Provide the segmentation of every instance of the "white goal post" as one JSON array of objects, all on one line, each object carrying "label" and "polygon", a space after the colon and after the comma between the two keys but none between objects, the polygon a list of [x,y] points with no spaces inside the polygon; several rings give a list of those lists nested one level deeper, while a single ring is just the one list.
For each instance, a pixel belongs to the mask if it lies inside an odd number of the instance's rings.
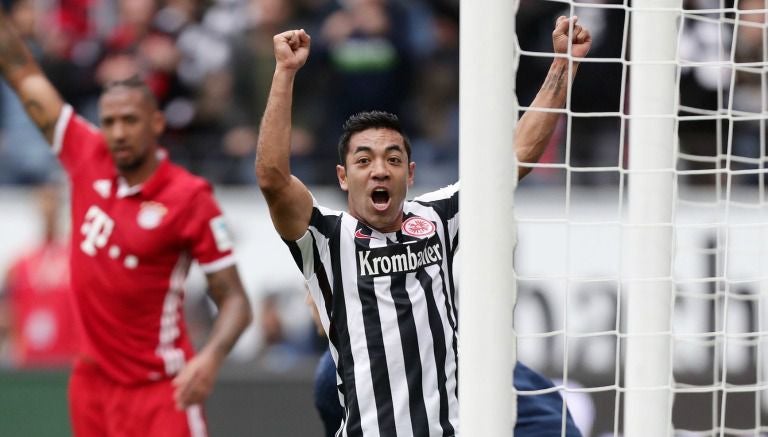
[{"label": "white goal post", "polygon": [[626,337],[624,435],[632,437],[669,435],[672,411],[671,320],[673,301],[672,255],[673,245],[673,211],[677,102],[676,59],[682,0],[645,0],[634,2],[630,15],[629,123],[627,215],[623,235],[626,253],[623,259],[623,291],[626,297]]},{"label": "white goal post", "polygon": [[[518,0],[476,0],[461,6],[460,61],[460,126],[461,232],[459,295],[459,414],[461,436],[510,436],[514,425],[515,399],[512,383],[512,372],[516,354],[514,336],[498,335],[511,331],[516,288],[512,268],[512,257],[516,240],[513,224],[513,195],[517,177],[516,159],[512,145],[517,111],[514,80],[517,60],[514,19]],[[490,199],[494,208],[487,208]]]}]

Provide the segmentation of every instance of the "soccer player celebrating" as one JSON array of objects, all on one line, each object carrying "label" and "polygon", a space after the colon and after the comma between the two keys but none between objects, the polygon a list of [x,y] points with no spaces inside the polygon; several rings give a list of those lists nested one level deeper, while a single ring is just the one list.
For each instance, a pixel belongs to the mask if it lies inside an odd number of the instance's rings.
[{"label": "soccer player celebrating", "polygon": [[[39,127],[69,175],[72,190],[71,209],[72,234],[71,283],[83,333],[81,352],[71,374],[69,397],[72,422],[75,436],[202,436],[207,435],[200,405],[211,391],[221,363],[251,318],[250,307],[237,271],[228,232],[209,183],[170,163],[156,141],[164,128],[164,119],[150,90],[137,78],[108,84],[99,100],[101,127],[100,131],[73,113],[35,63],[0,8],[0,73],[16,92],[34,123]],[[193,258],[207,275],[210,295],[219,309],[210,337],[198,355],[194,355],[183,319],[183,283]]]},{"label": "soccer player celebrating", "polygon": [[[374,111],[354,115],[346,121],[339,145],[338,183],[348,195],[348,213],[319,206],[305,185],[291,174],[289,163],[293,83],[296,73],[304,64],[310,52],[310,36],[303,30],[291,30],[273,37],[276,67],[258,141],[256,172],[276,230],[287,243],[306,280],[328,337],[345,410],[341,436],[458,436],[456,287],[453,265],[459,242],[459,184],[455,184],[406,202],[407,188],[413,184],[415,165],[411,160],[411,146],[395,115]],[[558,120],[557,113],[529,111],[519,121],[516,134],[517,156],[521,162],[535,162],[542,154]],[[568,60],[555,57],[545,82],[531,106],[542,108],[559,108],[564,105],[569,81]],[[552,35],[556,53],[566,54],[570,43],[572,56],[585,57],[592,42],[588,31],[576,23],[576,18],[559,17]],[[518,172],[522,178],[530,169],[524,167]]]}]

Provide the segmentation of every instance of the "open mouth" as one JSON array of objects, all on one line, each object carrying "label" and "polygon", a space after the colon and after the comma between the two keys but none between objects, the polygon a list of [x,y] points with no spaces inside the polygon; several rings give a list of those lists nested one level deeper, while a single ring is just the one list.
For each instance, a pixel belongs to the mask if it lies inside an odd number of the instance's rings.
[{"label": "open mouth", "polygon": [[372,191],[371,197],[374,207],[378,210],[382,210],[386,209],[389,203],[390,197],[389,193],[386,189],[382,188],[377,188]]}]

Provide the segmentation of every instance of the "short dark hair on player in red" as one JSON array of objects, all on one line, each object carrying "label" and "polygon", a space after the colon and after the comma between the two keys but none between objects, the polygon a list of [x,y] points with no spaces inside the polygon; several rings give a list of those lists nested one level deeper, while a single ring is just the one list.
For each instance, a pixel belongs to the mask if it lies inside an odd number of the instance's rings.
[{"label": "short dark hair on player in red", "polygon": [[142,92],[147,100],[153,108],[157,108],[158,104],[156,96],[143,79],[137,74],[136,74],[124,79],[108,81],[102,88],[102,94],[105,94],[114,89],[123,87],[138,90]]}]

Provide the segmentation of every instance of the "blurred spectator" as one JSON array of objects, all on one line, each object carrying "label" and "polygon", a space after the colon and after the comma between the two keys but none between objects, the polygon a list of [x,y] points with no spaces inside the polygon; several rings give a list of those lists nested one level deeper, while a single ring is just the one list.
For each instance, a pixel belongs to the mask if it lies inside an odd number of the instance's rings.
[{"label": "blurred spectator", "polygon": [[[34,0],[4,0],[11,5],[14,22],[57,89],[86,117],[96,121],[96,98],[100,84],[140,73],[147,78],[162,105],[170,127],[164,141],[175,161],[218,184],[249,184],[255,181],[252,164],[257,133],[273,68],[271,36],[287,28],[305,28],[313,37],[313,54],[296,84],[292,158],[293,171],[309,184],[337,184],[332,168],[341,122],[351,113],[375,108],[399,113],[410,133],[420,170],[416,184],[436,185],[456,179],[458,154],[458,43],[459,0],[109,0],[59,0],[51,11],[44,11]],[[518,43],[523,50],[541,53],[549,51],[549,27],[558,14],[574,11],[595,35],[591,58],[615,58],[617,62],[582,62],[584,80],[574,83],[570,109],[575,113],[624,111],[621,98],[622,65],[619,58],[628,51],[623,33],[626,11],[622,0],[592,0],[567,4],[560,1],[521,0],[516,19]],[[680,58],[700,64],[682,67],[680,80],[682,116],[688,106],[718,112],[718,102],[729,102],[730,72],[713,64],[730,59],[730,45],[736,37],[736,62],[763,62],[764,13],[743,13],[764,6],[761,0],[684,0],[684,9],[696,10],[738,6],[742,13],[734,16],[737,28],[710,23],[706,14],[688,14],[683,20]],[[0,184],[40,183],[56,164],[15,98],[0,83]],[[564,119],[543,162],[564,162],[566,135],[568,131],[570,167],[620,166],[620,117],[572,117]],[[722,138],[717,138],[719,120],[684,120],[680,124],[680,169],[714,168],[717,155],[728,146],[727,125]],[[760,156],[759,121],[737,121],[733,128],[732,153],[738,157],[732,168],[752,169]],[[743,67],[737,72],[733,92],[733,110],[757,113],[762,107],[760,74]],[[550,61],[544,57],[522,55],[518,67],[516,88],[520,105],[529,104]],[[616,183],[617,172],[572,172],[574,184]],[[562,183],[564,171],[539,169],[525,184]],[[685,182],[711,182],[713,176],[690,176]],[[736,182],[754,182],[754,177],[740,177]]]},{"label": "blurred spectator", "polygon": [[[247,165],[249,177],[238,182],[254,182],[252,163],[255,156],[257,133],[274,69],[274,57],[272,51],[272,37],[283,30],[297,26],[295,0],[250,0],[248,4],[248,26],[246,32],[232,40],[232,71],[236,114],[230,121],[229,129],[224,140],[224,152],[234,161],[239,160]],[[292,134],[293,147],[291,151],[297,172],[312,182],[317,182],[313,171],[320,166],[312,160],[316,147],[315,131],[321,127],[323,122],[322,109],[319,102],[323,92],[323,78],[321,74],[298,80],[296,98],[300,102],[294,114],[295,125]]]},{"label": "blurred spectator", "polygon": [[144,78],[163,107],[173,96],[177,82],[176,71],[181,56],[172,36],[154,27],[154,17],[157,11],[156,0],[119,0],[119,23],[106,39],[104,55],[96,70],[96,80],[100,85],[138,75]]},{"label": "blurred spectator", "polygon": [[[733,109],[735,117],[764,115],[767,103],[765,99],[765,76],[764,67],[767,60],[766,56],[765,37],[767,29],[766,22],[765,2],[761,0],[743,0],[738,2],[739,9],[742,13],[737,20],[736,35],[737,41],[734,58],[737,63],[746,64],[736,72],[733,88]],[[765,157],[767,153],[761,141],[761,126],[765,126],[765,118],[759,119],[737,121],[731,125],[733,141],[731,153],[734,157],[730,167],[735,170],[751,170],[765,168],[760,159]],[[752,174],[734,177],[733,182],[755,184],[760,180],[758,175]]]},{"label": "blurred spectator", "polygon": [[[51,153],[47,144],[37,128],[28,118],[20,101],[4,81],[0,78],[0,184],[37,184],[46,180],[58,168],[58,164]],[[35,37],[36,21],[36,13],[32,0],[16,0],[11,3],[9,16],[33,54],[39,60],[43,55],[43,48]]]},{"label": "blurred spectator", "polygon": [[327,342],[318,330],[311,316],[307,313],[304,290],[279,289],[267,292],[261,300],[260,305],[260,311],[257,317],[261,326],[263,344],[257,360],[267,368],[276,371],[287,371],[309,361],[314,362],[321,353],[327,349]]},{"label": "blurred spectator", "polygon": [[[236,109],[231,103],[233,98],[232,76],[228,70],[221,70],[206,75],[198,88],[193,100],[188,102],[191,119],[184,128],[168,135],[165,141],[174,159],[195,173],[221,184],[243,184],[255,182],[253,167],[255,140],[250,134],[250,128],[227,130],[239,116]],[[180,111],[181,100],[169,105],[169,111]]]},{"label": "blurred spectator", "polygon": [[[44,71],[63,98],[78,108],[90,106],[95,108],[99,90],[94,80],[94,69],[99,57],[99,44],[91,22],[91,9],[100,2],[94,0],[60,0],[52,11],[39,10],[40,17],[36,26],[37,34],[42,50],[40,62]],[[90,109],[88,115],[92,120],[96,119],[96,109]]]},{"label": "blurred spectator", "polygon": [[230,53],[226,34],[216,28],[216,24],[205,11],[201,0],[168,0],[163,8],[159,10],[154,21],[157,28],[170,35],[177,35],[176,43],[180,56],[177,71],[180,80],[186,87],[197,88],[203,84],[207,76],[221,71],[229,62]]},{"label": "blurred spectator", "polygon": [[[732,39],[728,32],[722,32],[719,23],[707,20],[718,19],[718,13],[687,17],[683,20],[679,51],[681,60],[701,64],[697,67],[682,67],[680,79],[680,94],[681,116],[701,115],[702,110],[712,114],[718,113],[723,109],[717,95],[724,92],[730,84],[730,72],[716,64],[720,62],[726,62],[730,57],[728,52]],[[681,158],[678,165],[681,170],[711,170],[718,167],[716,160],[721,142],[718,138],[718,120],[684,120],[679,123],[680,152],[684,154]],[[719,6],[720,0],[685,0],[684,7],[688,9],[715,9]],[[714,174],[699,174],[686,177],[684,183],[695,184],[712,184],[715,180]]]},{"label": "blurred spectator", "polygon": [[[341,133],[343,123],[351,114],[374,109],[398,114],[407,131],[414,126],[413,118],[406,104],[412,90],[411,83],[414,76],[413,54],[406,10],[395,0],[347,0],[342,3],[344,7],[328,16],[323,25],[319,35],[315,35],[313,55],[326,71],[328,92],[325,98],[322,112],[326,118],[320,131],[320,146],[314,155],[315,166],[333,169],[337,159],[335,146]],[[325,183],[336,183],[336,176],[333,171],[321,173],[314,182]]]},{"label": "blurred spectator", "polygon": [[430,33],[429,38],[432,48],[418,64],[417,81],[420,85],[414,91],[414,114],[417,129],[414,137],[413,160],[419,163],[417,183],[432,186],[446,185],[458,179],[459,107],[459,26],[458,19],[449,12],[439,12],[428,22]]},{"label": "blurred spectator", "polygon": [[[708,21],[701,18],[716,19],[720,16],[716,12],[685,20],[680,46],[681,59],[703,65],[683,68],[681,74],[681,97],[682,115],[700,115],[702,109],[708,113],[721,115],[727,111],[733,111],[733,123],[721,120],[706,120],[684,121],[680,123],[680,151],[689,155],[682,158],[680,165],[685,169],[697,170],[722,168],[725,164],[721,160],[722,154],[730,154],[730,170],[752,170],[760,167],[759,158],[766,153],[760,146],[760,120],[739,120],[740,116],[759,115],[765,106],[761,92],[763,72],[753,67],[765,62],[763,36],[766,30],[763,0],[742,0],[737,3],[739,13],[735,18],[733,26],[722,27],[718,22]],[[721,4],[716,0],[686,0],[684,6],[689,9],[716,9]],[[684,182],[698,184],[713,184],[716,180],[714,173],[690,176]],[[759,179],[757,175],[736,175],[732,181],[737,184],[756,183]],[[732,58],[737,63],[743,65],[735,73],[717,64],[728,61]],[[736,51],[731,55],[732,46]],[[753,14],[749,10],[759,10]],[[698,111],[689,110],[695,107]]]},{"label": "blurred spectator", "polygon": [[60,229],[59,218],[60,197],[57,186],[49,185],[38,190],[38,206],[43,225],[41,242],[11,264],[0,300],[0,332],[4,319],[9,332],[10,363],[17,367],[38,367],[63,366],[71,364],[77,350],[77,324],[74,308],[71,302],[71,291],[69,281],[69,247]]}]

